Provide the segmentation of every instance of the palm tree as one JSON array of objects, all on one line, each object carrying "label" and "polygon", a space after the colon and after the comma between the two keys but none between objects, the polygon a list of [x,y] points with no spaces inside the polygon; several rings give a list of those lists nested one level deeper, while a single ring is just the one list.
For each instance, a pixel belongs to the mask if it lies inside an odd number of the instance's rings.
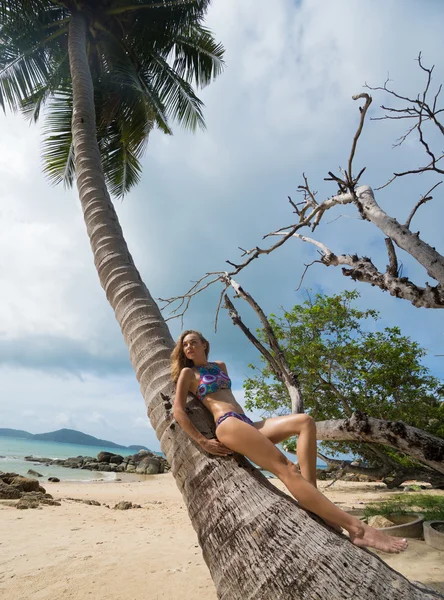
[{"label": "palm tree", "polygon": [[[156,126],[170,133],[169,118],[192,128],[203,124],[202,107],[190,84],[205,85],[221,71],[223,49],[202,25],[209,0],[0,0],[0,102],[37,120],[46,103],[45,170],[53,181],[70,184],[75,176],[98,276],[121,328],[148,410],[149,416],[182,494],[220,598],[225,600],[319,598],[351,598],[359,587],[359,598],[413,599],[438,597],[397,575],[375,556],[350,544],[299,509],[294,501],[276,489],[246,461],[208,457],[175,424],[172,415],[173,388],[169,374],[169,355],[174,343],[157,306],[135,268],[106,186],[116,195],[123,195],[137,180],[141,169],[139,163],[149,132]],[[198,428],[211,435],[212,421],[196,401],[189,402],[191,417]]]}]

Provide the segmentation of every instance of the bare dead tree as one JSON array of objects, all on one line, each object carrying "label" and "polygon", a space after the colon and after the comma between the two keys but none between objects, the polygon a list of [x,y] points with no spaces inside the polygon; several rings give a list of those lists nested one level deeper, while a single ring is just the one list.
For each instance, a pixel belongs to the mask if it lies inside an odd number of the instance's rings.
[{"label": "bare dead tree", "polygon": [[[267,247],[241,248],[242,262],[225,261],[233,268],[230,272],[223,271],[207,273],[182,296],[164,300],[165,306],[175,305],[174,316],[183,316],[192,297],[215,283],[225,282],[226,276],[234,277],[260,256],[276,251],[292,237],[317,246],[319,258],[306,266],[302,278],[309,267],[316,263],[326,266],[341,266],[343,275],[357,281],[376,286],[396,297],[407,300],[417,307],[444,308],[444,256],[422,238],[419,231],[412,230],[412,221],[419,208],[433,199],[433,194],[443,181],[438,181],[415,203],[405,223],[402,223],[382,209],[377,202],[371,186],[359,184],[366,167],[354,174],[353,165],[356,151],[372,99],[368,93],[354,95],[353,100],[364,100],[364,104],[359,107],[360,117],[357,129],[353,138],[346,169],[336,176],[331,170],[325,180],[334,182],[339,192],[331,197],[319,202],[304,173],[304,183],[297,187],[303,196],[302,202],[295,202],[289,197],[289,202],[298,220],[265,235],[264,239],[279,237],[278,241]],[[433,68],[425,68],[420,54],[418,60],[419,67],[426,75],[425,90],[414,99],[397,93],[388,86],[388,80],[382,87],[366,88],[377,91],[382,91],[398,102],[407,103],[400,107],[382,105],[385,115],[375,119],[410,119],[412,123],[406,133],[397,142],[398,146],[415,132],[426,155],[426,165],[395,173],[385,185],[375,189],[379,190],[394,182],[397,178],[429,172],[444,174],[444,154],[434,152],[425,132],[425,125],[434,127],[439,134],[444,136],[444,126],[440,120],[444,108],[439,108],[438,103],[442,86],[433,94],[431,90]],[[371,222],[384,233],[389,262],[384,270],[377,267],[370,257],[353,254],[342,254],[318,240],[298,232],[308,228],[313,234],[327,212],[348,204],[356,206],[359,218]],[[424,267],[427,274],[437,284],[427,282],[421,285],[400,274],[395,246],[403,250]],[[221,303],[226,287],[221,294]]]},{"label": "bare dead tree", "polygon": [[[231,285],[237,295],[247,301],[257,313],[267,332],[266,326],[257,303],[232,279],[261,255],[273,253],[292,237],[318,247],[319,258],[306,266],[301,281],[309,267],[317,262],[326,266],[341,266],[343,275],[378,287],[396,297],[410,301],[415,307],[444,308],[444,256],[411,229],[412,220],[421,206],[433,199],[432,194],[443,182],[437,181],[414,205],[405,223],[398,221],[379,206],[371,186],[359,184],[366,167],[354,174],[354,158],[372,99],[368,93],[353,95],[353,100],[365,100],[359,108],[360,118],[353,140],[346,168],[337,175],[330,171],[325,180],[334,182],[338,190],[336,194],[322,201],[317,200],[317,193],[310,187],[307,177],[303,174],[304,183],[297,187],[303,198],[299,203],[288,197],[289,202],[297,219],[293,224],[284,226],[265,235],[264,239],[278,237],[278,241],[267,247],[241,248],[242,262],[225,261],[232,267],[232,271],[217,271],[206,273],[182,295],[160,301],[164,303],[162,309],[172,308],[171,318],[183,317],[193,297],[215,284],[222,284],[215,322],[216,329],[220,309],[224,300],[233,321],[268,360],[258,339],[248,330],[226,294]],[[366,439],[360,429],[352,430],[362,419],[349,415],[346,427],[343,421],[329,421],[318,423],[319,439],[352,440],[381,443],[394,447],[419,461],[431,472],[444,474],[444,440],[422,432],[425,436],[418,441],[417,433],[404,424],[385,422],[380,426],[369,417],[365,417],[368,430]],[[418,65],[426,74],[425,90],[414,99],[399,94],[390,88],[387,80],[382,88],[366,88],[386,93],[393,98],[408,105],[400,107],[382,105],[385,115],[375,119],[409,119],[413,121],[406,133],[397,142],[398,146],[416,131],[427,158],[424,166],[396,173],[381,189],[391,184],[398,178],[427,172],[444,173],[443,153],[436,154],[426,138],[425,124],[435,127],[440,135],[444,135],[444,127],[439,118],[444,109],[437,107],[442,85],[431,97],[432,69],[425,68],[419,54]],[[298,232],[308,228],[313,234],[327,212],[349,204],[355,206],[360,219],[369,221],[385,234],[385,243],[388,256],[388,264],[385,270],[379,270],[370,257],[348,254],[339,254],[321,241]],[[426,269],[426,273],[438,284],[421,286],[401,275],[395,246],[404,250]],[[285,370],[274,354],[274,363],[268,362],[273,372],[282,374]],[[390,468],[388,457],[382,468],[387,473]],[[431,447],[437,449],[430,463]],[[349,463],[344,468],[353,469]],[[271,338],[267,338],[272,349]]]}]

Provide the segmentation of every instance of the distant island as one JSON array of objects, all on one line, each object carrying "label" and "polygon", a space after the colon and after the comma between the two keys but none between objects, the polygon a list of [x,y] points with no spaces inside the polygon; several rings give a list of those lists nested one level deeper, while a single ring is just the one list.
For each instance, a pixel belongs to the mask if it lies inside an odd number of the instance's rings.
[{"label": "distant island", "polygon": [[40,434],[32,434],[26,431],[6,428],[0,428],[0,436],[24,439],[49,441],[61,443],[66,443],[79,445],[96,446],[111,448],[127,449],[136,451],[143,450],[150,450],[142,445],[137,445],[123,446],[107,440],[103,440],[79,431],[64,428],[56,431]]}]

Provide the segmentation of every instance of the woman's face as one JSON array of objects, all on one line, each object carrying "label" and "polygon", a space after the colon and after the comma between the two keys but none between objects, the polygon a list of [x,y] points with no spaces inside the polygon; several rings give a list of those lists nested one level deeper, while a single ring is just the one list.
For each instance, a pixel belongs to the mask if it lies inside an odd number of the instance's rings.
[{"label": "woman's face", "polygon": [[183,350],[186,357],[191,360],[195,361],[195,360],[199,361],[206,360],[206,344],[203,343],[198,335],[194,333],[186,335],[183,341]]}]

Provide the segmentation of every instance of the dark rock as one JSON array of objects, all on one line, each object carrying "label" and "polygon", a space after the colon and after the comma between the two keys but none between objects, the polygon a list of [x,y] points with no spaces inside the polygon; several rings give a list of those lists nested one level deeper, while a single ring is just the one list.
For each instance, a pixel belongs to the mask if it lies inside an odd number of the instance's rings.
[{"label": "dark rock", "polygon": [[60,482],[60,479],[56,477],[48,477],[48,481],[53,482]]},{"label": "dark rock", "polygon": [[7,484],[6,482],[0,481],[0,499],[17,499],[21,498],[22,494],[22,492],[16,488]]},{"label": "dark rock", "polygon": [[114,455],[109,459],[109,463],[112,464],[120,465],[123,461],[123,457],[120,455]]},{"label": "dark rock", "polygon": [[24,502],[28,502],[46,505],[55,506],[60,506],[61,503],[53,499],[50,494],[43,494],[39,492],[31,492],[29,493],[23,494],[22,499]]},{"label": "dark rock", "polygon": [[158,458],[150,457],[146,457],[137,465],[136,469],[136,473],[141,474],[158,474],[160,471],[160,461]]},{"label": "dark rock", "polygon": [[133,504],[132,502],[125,501],[121,501],[113,507],[116,510],[128,510],[132,508],[142,508],[141,506],[137,504]]},{"label": "dark rock", "polygon": [[46,492],[46,490],[40,486],[38,481],[34,479],[27,478],[20,476],[16,476],[10,481],[9,485],[10,485],[23,492],[41,491]]},{"label": "dark rock", "polygon": [[100,452],[97,456],[97,461],[100,463],[109,463],[111,457],[116,456],[118,456],[116,454],[108,452]]},{"label": "dark rock", "polygon": [[29,469],[27,473],[27,474],[32,476],[35,477],[43,477],[43,475],[32,469]]},{"label": "dark rock", "polygon": [[22,498],[17,502],[16,507],[18,509],[26,509],[31,508],[29,509],[34,509],[39,507],[39,502],[36,500],[32,500],[24,498]]}]

